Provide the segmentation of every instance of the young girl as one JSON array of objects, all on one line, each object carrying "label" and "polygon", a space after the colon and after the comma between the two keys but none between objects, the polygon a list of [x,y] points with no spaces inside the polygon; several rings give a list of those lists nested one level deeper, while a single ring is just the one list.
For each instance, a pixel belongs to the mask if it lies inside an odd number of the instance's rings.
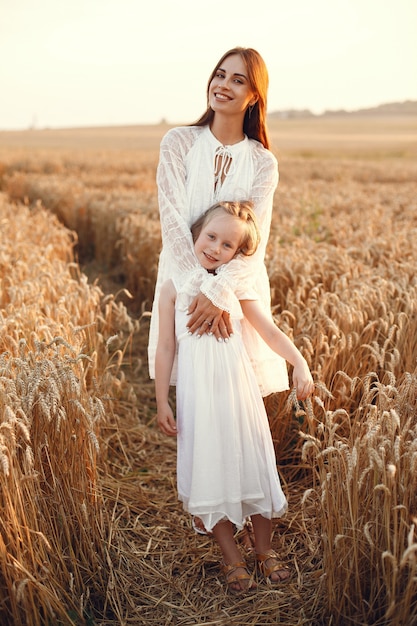
[{"label": "young girl", "polygon": [[[293,381],[299,398],[304,399],[312,393],[314,386],[307,363],[290,339],[279,329],[265,312],[255,291],[251,289],[241,296],[240,305],[232,314],[234,334],[228,343],[214,341],[207,333],[196,338],[187,328],[189,304],[195,294],[196,281],[182,282],[171,279],[162,284],[159,303],[159,337],[156,354],[156,392],[158,425],[164,433],[178,437],[177,483],[179,499],[190,514],[199,518],[208,532],[212,532],[222,551],[222,569],[229,589],[236,593],[253,588],[254,584],[234,538],[234,526],[241,530],[247,517],[251,518],[254,531],[256,559],[260,571],[272,584],[288,579],[289,572],[279,561],[276,553],[271,548],[272,518],[283,515],[287,508],[287,501],[282,491],[276,467],[276,460],[266,412],[253,367],[242,339],[242,327],[249,323],[271,348],[294,366]],[[236,256],[254,254],[259,242],[259,233],[250,202],[219,202],[209,209],[192,227],[195,254],[200,264],[199,273],[214,280]],[[177,347],[178,357],[176,422],[168,401],[169,385]]]}]

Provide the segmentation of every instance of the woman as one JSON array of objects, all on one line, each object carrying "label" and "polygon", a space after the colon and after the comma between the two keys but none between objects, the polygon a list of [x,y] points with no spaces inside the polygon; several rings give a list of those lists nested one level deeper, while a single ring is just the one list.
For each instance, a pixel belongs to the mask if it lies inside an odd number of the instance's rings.
[{"label": "woman", "polygon": [[[194,125],[170,129],[162,140],[157,175],[158,193],[163,247],[161,252],[152,313],[148,352],[150,375],[154,379],[154,362],[158,331],[158,303],[160,287],[164,281],[178,275],[198,294],[190,308],[189,329],[191,333],[211,333],[219,340],[227,340],[232,330],[228,314],[239,308],[239,294],[252,285],[266,309],[270,315],[270,285],[264,261],[271,220],[274,193],[278,182],[278,168],[276,159],[270,151],[266,123],[268,75],[264,61],[255,49],[238,47],[230,50],[223,55],[210,76],[207,89],[207,110]],[[194,253],[190,226],[210,205],[223,200],[241,200],[248,198],[252,201],[261,233],[261,244],[253,257],[233,260],[226,272],[212,281],[200,282],[199,265]],[[288,379],[285,361],[262,343],[256,333],[249,326],[244,329],[245,342],[253,363],[262,395],[288,389]],[[175,366],[171,383],[175,384]]]},{"label": "woman", "polygon": [[[233,330],[229,314],[239,317],[240,305],[238,300],[252,288],[270,317],[270,285],[264,261],[271,220],[274,194],[278,181],[278,168],[276,159],[270,150],[266,122],[268,71],[262,58],[255,49],[237,47],[226,52],[216,65],[208,81],[206,111],[193,125],[174,128],[168,131],[161,142],[157,177],[162,243],[151,321],[148,352],[150,377],[155,379],[155,354],[158,338],[158,305],[161,286],[167,279],[174,279],[179,288],[195,297],[189,309],[189,332],[198,336],[204,333],[213,334],[213,340],[227,341]],[[228,200],[238,201],[248,199],[252,202],[260,230],[261,242],[254,256],[232,259],[225,271],[211,279],[201,280],[200,266],[195,254],[190,227],[203,214],[207,207],[217,202]],[[262,395],[289,389],[286,362],[265,344],[250,324],[242,322],[242,334]],[[286,577],[277,561],[272,558],[266,561],[270,580],[276,582]],[[171,384],[176,384],[176,364],[173,364]]]}]

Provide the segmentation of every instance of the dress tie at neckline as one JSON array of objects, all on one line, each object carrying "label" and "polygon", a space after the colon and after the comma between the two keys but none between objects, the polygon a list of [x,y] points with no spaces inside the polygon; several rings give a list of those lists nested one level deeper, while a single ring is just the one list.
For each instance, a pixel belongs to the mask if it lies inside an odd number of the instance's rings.
[{"label": "dress tie at neckline", "polygon": [[231,171],[233,160],[232,152],[229,146],[220,145],[216,148],[214,162],[214,189],[215,197],[217,197],[222,187],[224,181],[227,176]]}]

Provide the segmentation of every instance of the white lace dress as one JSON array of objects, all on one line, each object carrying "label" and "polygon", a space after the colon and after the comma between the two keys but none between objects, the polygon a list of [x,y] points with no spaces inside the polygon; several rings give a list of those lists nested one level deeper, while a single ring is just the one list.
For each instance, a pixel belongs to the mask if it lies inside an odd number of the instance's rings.
[{"label": "white lace dress", "polygon": [[[202,127],[193,126],[173,128],[162,138],[157,175],[158,193],[163,247],[160,255],[152,314],[148,349],[149,373],[154,379],[154,362],[158,333],[158,305],[160,288],[164,281],[171,278],[179,282],[193,283],[193,292],[199,289],[216,305],[232,314],[240,309],[238,299],[252,287],[270,315],[270,287],[264,260],[272,213],[273,197],[278,181],[278,170],[276,158],[258,142],[249,138],[230,146],[223,146],[214,136],[208,126]],[[261,243],[255,255],[248,258],[235,259],[227,264],[227,269],[212,280],[201,280],[200,267],[194,253],[190,227],[195,220],[215,202],[224,200],[252,200],[261,232]],[[251,327],[244,329],[244,340],[262,395],[288,389],[288,379],[286,363],[263,343]],[[174,367],[171,383],[176,383],[176,367]],[[222,165],[220,175],[218,170],[219,159]]]},{"label": "white lace dress", "polygon": [[287,502],[281,487],[276,465],[275,454],[268,421],[263,401],[253,369],[242,339],[241,325],[249,322],[233,317],[234,335],[228,343],[221,343],[206,335],[199,338],[187,334],[186,323],[189,298],[186,294],[177,298],[176,309],[176,332],[178,345],[177,412],[178,443],[177,454],[177,481],[178,495],[186,511],[201,518],[205,527],[209,532],[219,520],[227,519],[233,522],[238,528],[242,528],[245,518],[255,514],[260,514],[269,519],[283,515],[287,508]]}]

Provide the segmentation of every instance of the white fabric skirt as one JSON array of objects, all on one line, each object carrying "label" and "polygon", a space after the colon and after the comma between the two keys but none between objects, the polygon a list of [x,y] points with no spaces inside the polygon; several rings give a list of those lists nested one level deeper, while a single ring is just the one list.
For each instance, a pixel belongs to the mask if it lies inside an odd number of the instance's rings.
[{"label": "white fabric skirt", "polygon": [[208,532],[221,520],[229,520],[241,529],[246,518],[255,514],[260,514],[269,519],[283,515],[287,508],[287,502],[281,486],[276,466],[276,458],[268,421],[263,401],[255,375],[242,340],[239,320],[233,320],[234,336],[227,342],[219,342],[212,336],[204,335],[200,338],[188,335],[185,328],[186,317],[184,312],[177,311],[176,322],[178,347],[177,414],[178,444],[177,479],[179,498],[188,512],[201,518]]}]

